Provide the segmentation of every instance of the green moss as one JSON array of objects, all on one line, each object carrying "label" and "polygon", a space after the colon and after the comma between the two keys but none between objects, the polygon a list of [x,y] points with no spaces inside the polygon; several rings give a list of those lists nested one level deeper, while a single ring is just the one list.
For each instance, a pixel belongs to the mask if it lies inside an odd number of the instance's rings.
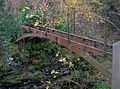
[{"label": "green moss", "polygon": [[28,76],[30,80],[31,79],[37,79],[35,80],[42,79],[44,77],[43,73],[40,71],[36,71],[33,73],[30,72]]},{"label": "green moss", "polygon": [[16,83],[23,82],[21,81],[25,78],[20,75],[9,75],[11,76],[7,76],[3,81],[4,82],[12,83]]}]

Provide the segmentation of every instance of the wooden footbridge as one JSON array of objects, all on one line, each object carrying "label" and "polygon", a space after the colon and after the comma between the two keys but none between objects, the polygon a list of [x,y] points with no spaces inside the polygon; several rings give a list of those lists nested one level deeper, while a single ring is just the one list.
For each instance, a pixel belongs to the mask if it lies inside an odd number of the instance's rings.
[{"label": "wooden footbridge", "polygon": [[16,42],[16,43],[20,41],[21,40],[28,38],[29,38],[33,37],[31,38],[37,37],[41,39],[41,38],[45,38],[57,43],[63,46],[73,52],[80,55],[82,57],[87,61],[99,71],[105,76],[105,77],[110,79],[111,75],[111,72],[107,69],[103,66],[105,65],[100,64],[97,60],[95,60],[94,56],[100,55],[104,55],[106,54],[108,56],[112,56],[112,46],[110,45],[105,44],[102,42],[96,40],[90,39],[86,37],[79,36],[74,34],[69,34],[66,32],[51,28],[43,26],[39,26],[39,28],[33,27],[23,25],[20,27],[21,31],[26,30],[29,32],[27,33],[21,34],[21,37],[18,38]]}]

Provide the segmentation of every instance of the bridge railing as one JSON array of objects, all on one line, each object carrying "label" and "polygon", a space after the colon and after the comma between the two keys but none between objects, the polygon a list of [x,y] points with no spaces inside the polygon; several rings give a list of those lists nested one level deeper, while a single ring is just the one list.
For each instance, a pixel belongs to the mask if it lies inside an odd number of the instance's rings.
[{"label": "bridge railing", "polygon": [[[52,34],[68,39],[68,40],[69,41],[70,40],[80,43],[84,46],[85,46],[84,50],[89,50],[91,53],[92,51],[98,53],[96,52],[98,51],[100,55],[101,52],[103,54],[104,53],[108,55],[112,55],[112,46],[107,44],[107,45],[102,42],[95,40],[85,37],[84,37],[77,35],[73,34],[69,34],[69,40],[68,37],[68,36],[67,32],[61,31],[56,29],[43,26],[41,26],[38,28],[34,28],[27,26],[23,26],[25,25],[21,26],[21,30],[23,28],[25,28],[32,31],[34,33],[36,33],[38,31],[45,31],[47,35],[48,34]],[[106,50],[104,50],[105,47]],[[97,51],[94,51],[96,50],[97,50]]]}]

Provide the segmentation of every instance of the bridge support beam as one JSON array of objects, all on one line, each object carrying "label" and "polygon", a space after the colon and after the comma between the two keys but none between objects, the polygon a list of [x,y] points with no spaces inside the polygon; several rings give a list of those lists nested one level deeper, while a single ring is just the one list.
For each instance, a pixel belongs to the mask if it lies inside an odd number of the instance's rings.
[{"label": "bridge support beam", "polygon": [[113,55],[112,68],[112,89],[120,89],[120,42],[113,44]]}]

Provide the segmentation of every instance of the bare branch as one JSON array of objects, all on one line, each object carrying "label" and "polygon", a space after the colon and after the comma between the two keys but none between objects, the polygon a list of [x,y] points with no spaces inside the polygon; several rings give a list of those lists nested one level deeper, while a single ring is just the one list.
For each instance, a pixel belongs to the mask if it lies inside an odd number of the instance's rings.
[{"label": "bare branch", "polygon": [[114,24],[116,23],[114,23],[108,19],[104,17],[100,16],[97,16],[100,18],[106,21],[116,28],[119,32],[120,30],[120,28],[119,27]]},{"label": "bare branch", "polygon": [[120,16],[120,13],[112,12],[114,14]]}]

